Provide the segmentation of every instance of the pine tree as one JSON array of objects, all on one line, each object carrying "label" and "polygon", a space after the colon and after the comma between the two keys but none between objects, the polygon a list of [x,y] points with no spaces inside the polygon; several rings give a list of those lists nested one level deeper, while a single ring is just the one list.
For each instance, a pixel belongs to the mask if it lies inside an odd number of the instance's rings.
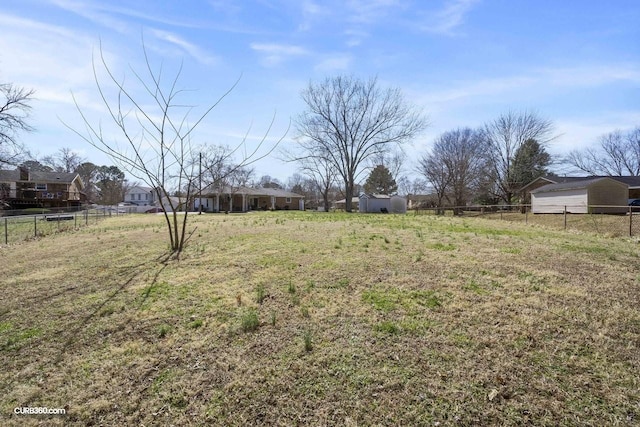
[{"label": "pine tree", "polygon": [[392,194],[396,193],[398,187],[396,182],[393,178],[388,168],[383,165],[377,165],[372,171],[364,185],[364,192],[371,194]]}]

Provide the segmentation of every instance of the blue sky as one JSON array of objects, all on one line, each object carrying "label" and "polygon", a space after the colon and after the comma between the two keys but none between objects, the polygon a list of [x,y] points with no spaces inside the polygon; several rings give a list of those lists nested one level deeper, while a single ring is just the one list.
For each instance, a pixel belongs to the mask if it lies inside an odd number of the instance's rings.
[{"label": "blue sky", "polygon": [[[101,43],[106,59],[116,74],[131,79],[129,67],[142,67],[142,36],[155,66],[161,61],[169,72],[183,66],[181,87],[189,90],[185,102],[201,108],[215,100],[240,78],[238,85],[196,133],[197,142],[234,145],[248,132],[250,142],[258,139],[266,130],[275,113],[275,121],[269,135],[271,142],[284,134],[292,118],[305,110],[299,92],[310,82],[345,73],[365,79],[376,75],[381,85],[401,88],[407,100],[423,110],[432,124],[408,149],[407,172],[412,171],[412,161],[442,132],[464,126],[477,127],[509,110],[533,110],[554,122],[557,137],[548,150],[557,155],[595,144],[602,133],[640,126],[640,3],[636,0],[589,1],[553,0],[435,0],[413,1],[389,0],[255,0],[251,1],[209,0],[156,1],[146,0],[3,0],[0,9],[0,80],[36,89],[32,121],[38,132],[22,135],[27,146],[41,157],[68,146],[96,164],[110,162],[66,128],[62,121],[77,129],[82,127],[70,93],[94,121],[105,117],[95,90],[91,62]],[[257,176],[266,174],[284,180],[296,171],[295,166],[270,157],[256,165]],[[281,144],[288,147],[296,133],[292,128]]]}]

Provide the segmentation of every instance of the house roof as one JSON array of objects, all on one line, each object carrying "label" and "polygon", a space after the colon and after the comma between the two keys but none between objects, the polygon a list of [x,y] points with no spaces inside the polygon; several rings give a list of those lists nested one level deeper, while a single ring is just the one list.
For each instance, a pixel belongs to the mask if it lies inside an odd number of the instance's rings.
[{"label": "house roof", "polygon": [[379,199],[390,199],[392,196],[384,194],[365,194],[367,193],[360,195],[360,198]]},{"label": "house roof", "polygon": [[[77,177],[80,181],[78,173],[53,172],[31,171],[29,173],[29,180],[22,182],[51,183],[64,183],[71,184]],[[0,170],[0,182],[20,182],[20,172],[19,168],[14,170]]]},{"label": "house roof", "polygon": [[538,188],[531,191],[532,194],[547,192],[564,191],[564,190],[581,189],[587,188],[594,184],[603,180],[610,181],[622,186],[628,187],[626,184],[618,180],[613,179],[613,177],[596,177],[594,178],[583,178],[579,180],[571,180],[564,182],[549,184]]},{"label": "house roof", "polygon": [[[346,198],[344,199],[338,200],[333,203],[337,204],[346,204]],[[353,197],[352,198],[352,203],[359,203],[359,197],[357,196]]]},{"label": "house roof", "polygon": [[565,176],[563,177],[552,175],[539,176],[541,177],[536,178],[519,189],[518,191],[521,192],[525,191],[527,188],[539,182],[545,182],[549,184],[555,184],[571,182],[583,180],[588,179],[588,177],[569,177]]},{"label": "house roof", "polygon": [[154,190],[150,187],[144,186],[133,186],[126,191],[127,194],[135,191],[138,192],[151,192]]},{"label": "house roof", "polygon": [[304,198],[304,196],[296,193],[280,189],[270,188],[253,188],[242,186],[237,188],[223,187],[221,191],[216,187],[210,185],[202,189],[203,194],[219,193],[220,194],[235,194],[253,196],[295,197],[296,198]]},{"label": "house roof", "polygon": [[610,178],[628,185],[631,188],[640,188],[640,176],[612,176],[608,177]]}]

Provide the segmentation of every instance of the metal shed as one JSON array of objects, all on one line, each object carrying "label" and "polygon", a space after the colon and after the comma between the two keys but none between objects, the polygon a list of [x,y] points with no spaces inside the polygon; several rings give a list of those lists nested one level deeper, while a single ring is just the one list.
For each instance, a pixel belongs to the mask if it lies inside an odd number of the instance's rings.
[{"label": "metal shed", "polygon": [[563,213],[565,209],[569,213],[623,213],[627,211],[628,185],[608,177],[601,177],[546,185],[531,191],[531,208],[533,213]]},{"label": "metal shed", "polygon": [[390,195],[372,194],[362,194],[359,198],[359,212],[364,213],[379,213],[383,212],[390,213],[406,213],[407,202],[406,198],[396,195],[388,196]]}]

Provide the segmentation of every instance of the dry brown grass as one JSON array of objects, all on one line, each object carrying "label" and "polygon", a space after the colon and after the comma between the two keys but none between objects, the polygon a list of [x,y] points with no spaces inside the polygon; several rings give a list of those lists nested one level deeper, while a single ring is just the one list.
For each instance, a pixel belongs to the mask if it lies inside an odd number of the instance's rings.
[{"label": "dry brown grass", "polygon": [[[638,244],[632,241],[566,233],[488,220],[417,216],[267,213],[193,216],[192,226],[198,226],[181,260],[163,265],[156,260],[168,249],[160,217],[139,215],[108,220],[84,229],[0,249],[2,262],[0,320],[0,425],[12,425],[450,425],[633,425],[640,416],[640,273]],[[67,407],[66,416],[12,416],[16,406]]]}]

